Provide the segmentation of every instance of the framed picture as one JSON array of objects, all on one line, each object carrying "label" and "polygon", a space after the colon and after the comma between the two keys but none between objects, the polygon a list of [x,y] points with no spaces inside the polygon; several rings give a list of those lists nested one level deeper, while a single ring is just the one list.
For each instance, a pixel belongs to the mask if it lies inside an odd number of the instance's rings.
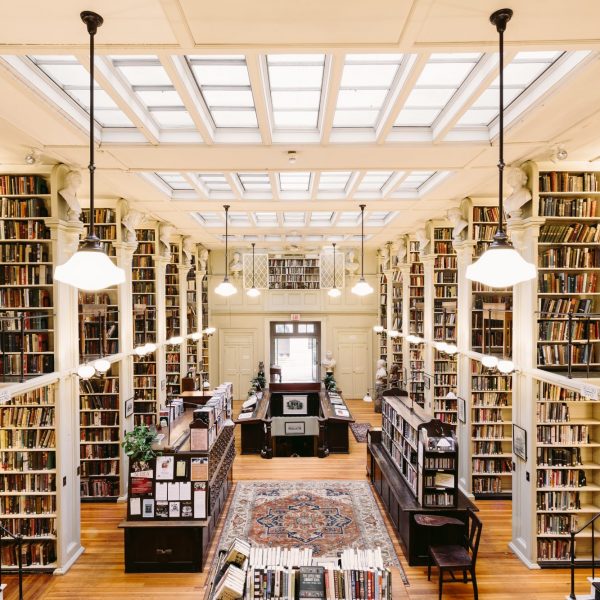
[{"label": "framed picture", "polygon": [[517,425],[513,424],[513,453],[524,461],[528,460],[527,459],[527,434],[526,430],[521,427]]},{"label": "framed picture", "polygon": [[431,385],[431,378],[428,374],[424,374],[424,388],[428,390],[430,389]]},{"label": "framed picture", "polygon": [[285,423],[285,435],[305,435],[305,423],[302,421],[296,422],[290,421]]},{"label": "framed picture", "polygon": [[134,410],[134,400],[135,399],[131,398],[125,401],[125,418],[129,417],[133,414]]},{"label": "framed picture", "polygon": [[460,422],[465,423],[466,419],[466,403],[464,398],[458,397],[457,399],[457,403],[458,419]]},{"label": "framed picture", "polygon": [[307,415],[307,395],[283,395],[283,415]]}]

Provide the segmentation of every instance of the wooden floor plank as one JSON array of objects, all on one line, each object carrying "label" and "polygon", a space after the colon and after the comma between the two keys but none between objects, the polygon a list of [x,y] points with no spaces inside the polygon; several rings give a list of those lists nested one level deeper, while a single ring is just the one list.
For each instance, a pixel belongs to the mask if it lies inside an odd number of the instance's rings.
[{"label": "wooden floor plank", "polygon": [[[82,543],[86,549],[83,555],[65,576],[29,575],[25,581],[25,600],[105,600],[109,599],[148,600],[201,600],[206,574],[125,574],[123,563],[123,532],[116,527],[125,515],[125,504],[83,504],[82,509]],[[511,501],[483,501],[478,503],[484,525],[477,570],[481,600],[554,600],[565,597],[569,591],[569,575],[567,570],[528,570],[508,549],[511,532]],[[234,480],[365,479],[366,444],[358,444],[350,433],[350,453],[346,455],[332,455],[326,459],[310,458],[279,458],[264,460],[257,456],[237,456],[234,466]],[[394,600],[437,600],[437,581],[428,582],[425,567],[408,568],[387,518],[388,530],[411,585],[406,588],[395,578]],[[349,402],[356,421],[380,425],[381,417],[373,412],[373,405],[358,400]],[[445,585],[444,600],[467,600],[473,597],[471,586],[459,583]],[[17,600],[16,577],[6,577],[2,579],[9,584],[6,600]],[[589,591],[584,571],[577,571],[578,593]],[[236,440],[238,451],[240,443],[238,431]],[[215,540],[220,535],[221,521]],[[214,552],[213,542],[209,562]]]}]

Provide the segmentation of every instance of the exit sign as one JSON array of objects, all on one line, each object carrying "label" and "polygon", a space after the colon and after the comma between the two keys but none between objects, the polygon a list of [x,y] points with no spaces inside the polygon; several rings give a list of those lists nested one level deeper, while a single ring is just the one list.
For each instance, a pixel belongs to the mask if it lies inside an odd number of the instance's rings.
[{"label": "exit sign", "polygon": [[301,319],[301,315],[299,314],[291,314],[291,321],[300,321]]}]

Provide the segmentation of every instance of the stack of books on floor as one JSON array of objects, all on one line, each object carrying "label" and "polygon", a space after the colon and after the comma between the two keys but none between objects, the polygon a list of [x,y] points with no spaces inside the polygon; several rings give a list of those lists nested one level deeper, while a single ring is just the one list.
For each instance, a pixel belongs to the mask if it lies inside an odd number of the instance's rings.
[{"label": "stack of books on floor", "polygon": [[222,552],[217,564],[208,600],[392,600],[391,573],[384,565],[380,548],[372,549],[361,549],[347,548],[335,559],[321,559],[313,557],[312,548],[253,547],[246,541],[236,538],[226,552]]}]

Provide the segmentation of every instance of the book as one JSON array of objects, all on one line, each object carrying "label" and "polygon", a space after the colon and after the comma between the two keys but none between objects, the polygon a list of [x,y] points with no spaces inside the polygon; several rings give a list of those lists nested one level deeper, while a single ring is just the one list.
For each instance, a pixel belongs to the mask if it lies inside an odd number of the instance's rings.
[{"label": "book", "polygon": [[301,566],[299,570],[298,585],[299,599],[310,599],[325,600],[324,568],[321,566]]}]

